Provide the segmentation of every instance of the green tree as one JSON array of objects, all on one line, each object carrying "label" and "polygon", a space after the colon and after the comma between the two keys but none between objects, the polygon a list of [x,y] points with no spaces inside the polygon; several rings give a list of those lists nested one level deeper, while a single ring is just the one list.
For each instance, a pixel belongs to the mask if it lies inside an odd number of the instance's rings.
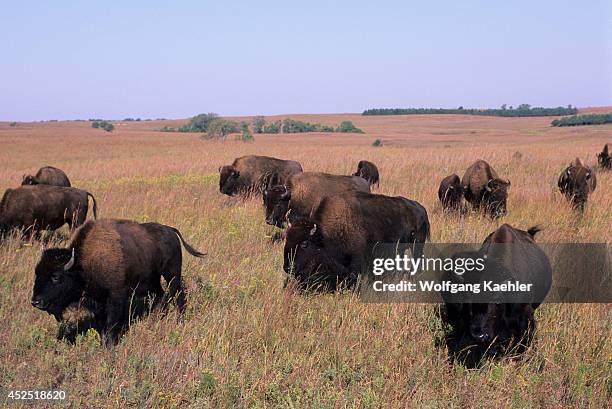
[{"label": "green tree", "polygon": [[252,126],[253,132],[257,134],[263,133],[266,123],[265,118],[262,116],[257,116],[253,119]]}]

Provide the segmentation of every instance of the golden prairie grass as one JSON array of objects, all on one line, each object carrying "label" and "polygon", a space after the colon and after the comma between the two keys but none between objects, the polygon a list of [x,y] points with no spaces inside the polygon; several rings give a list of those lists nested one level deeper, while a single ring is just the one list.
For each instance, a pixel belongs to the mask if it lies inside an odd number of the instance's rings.
[{"label": "golden prairie grass", "polygon": [[[247,153],[299,160],[305,169],[351,174],[361,158],[378,164],[382,178],[379,192],[419,200],[429,211],[433,242],[480,242],[499,224],[470,214],[464,220],[443,215],[437,208],[437,190],[440,179],[453,172],[459,175],[478,157],[487,160],[502,176],[511,180],[509,215],[502,220],[522,229],[541,224],[540,242],[611,242],[611,174],[597,173],[598,184],[583,218],[577,219],[555,186],[560,171],[577,155],[593,166],[596,152],[612,137],[612,127],[549,128],[550,118],[491,118],[456,116],[370,117],[347,115],[291,115],[297,119],[334,125],[347,118],[366,131],[365,135],[322,134],[257,136],[255,143],[204,141],[198,135],[153,132],[163,125],[176,126],[176,121],[117,124],[112,134],[90,128],[89,123],[0,124],[0,190],[19,184],[22,175],[48,164],[64,169],[75,185],[95,194],[101,217],[153,220],[179,228],[189,243],[209,254],[202,261],[185,255],[183,269],[187,287],[188,307],[184,321],[177,322],[173,309],[166,317],[152,316],[133,324],[121,343],[111,350],[101,347],[94,332],[79,337],[74,345],[56,339],[57,322],[30,306],[34,267],[43,248],[37,242],[27,245],[11,238],[0,249],[0,387],[24,389],[38,387],[67,390],[68,400],[59,406],[86,407],[372,407],[607,407],[612,399],[611,360],[612,315],[608,305],[543,305],[537,312],[538,327],[533,345],[520,360],[503,359],[473,371],[448,363],[445,348],[435,346],[442,330],[433,305],[397,304],[364,304],[350,294],[302,295],[283,289],[282,243],[272,243],[269,237],[275,230],[265,224],[260,201],[225,197],[218,192],[217,167]],[[383,148],[370,147],[376,137],[384,140]]]}]

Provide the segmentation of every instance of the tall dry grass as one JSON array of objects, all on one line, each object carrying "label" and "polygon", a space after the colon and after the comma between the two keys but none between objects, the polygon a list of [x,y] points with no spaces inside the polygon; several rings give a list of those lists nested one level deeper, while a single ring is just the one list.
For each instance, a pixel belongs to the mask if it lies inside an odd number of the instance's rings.
[{"label": "tall dry grass", "polygon": [[[521,360],[500,360],[475,371],[448,364],[445,349],[434,346],[442,331],[433,305],[394,304],[390,305],[363,304],[351,294],[304,296],[282,289],[282,244],[269,241],[274,229],[264,223],[260,201],[229,198],[218,193],[217,168],[238,156],[253,153],[300,160],[305,169],[350,174],[361,158],[378,163],[381,175],[380,193],[405,196],[419,201],[429,210],[433,242],[481,242],[498,224],[473,215],[459,221],[437,211],[437,186],[442,177],[453,172],[460,174],[477,158],[485,159],[512,182],[507,223],[523,229],[539,223],[545,228],[537,240],[552,242],[611,242],[611,174],[597,174],[598,184],[583,218],[578,221],[555,187],[558,174],[576,155],[595,164],[595,154],[612,135],[612,126],[566,130],[549,128],[547,120],[446,116],[374,118],[346,115],[293,117],[332,124],[346,118],[367,131],[367,135],[300,135],[256,136],[256,143],[202,141],[195,135],[159,133],[151,131],[164,123],[119,123],[113,135],[90,129],[87,123],[20,124],[15,128],[0,123],[0,189],[18,184],[22,175],[48,163],[66,170],[76,186],[92,191],[98,201],[101,216],[156,221],[178,227],[190,243],[209,254],[203,261],[186,255],[183,268],[188,290],[188,307],[184,321],[178,323],[173,309],[166,317],[152,316],[135,323],[117,347],[109,350],[101,347],[95,332],[79,337],[74,345],[56,339],[57,325],[51,317],[29,306],[34,267],[42,250],[39,243],[25,244],[13,239],[0,245],[0,388],[54,388],[66,390],[70,399],[59,406],[84,407],[603,407],[611,406],[611,313],[608,305],[543,305],[537,312],[538,327],[534,344]],[[382,149],[369,146],[376,137],[386,142]],[[520,160],[512,157],[517,150],[524,154]]]}]

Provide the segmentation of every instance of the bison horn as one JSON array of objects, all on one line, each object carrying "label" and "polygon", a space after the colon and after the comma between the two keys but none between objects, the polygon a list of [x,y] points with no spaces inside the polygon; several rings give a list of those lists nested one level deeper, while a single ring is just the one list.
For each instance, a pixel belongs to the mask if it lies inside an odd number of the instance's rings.
[{"label": "bison horn", "polygon": [[281,200],[286,200],[290,198],[291,193],[287,186],[283,185],[284,192],[283,193],[281,196]]},{"label": "bison horn", "polygon": [[69,261],[64,267],[64,270],[67,271],[71,269],[74,265],[75,250],[73,247],[72,252],[71,258]]},{"label": "bison horn", "polygon": [[315,234],[317,229],[317,225],[315,223],[313,227],[310,231],[310,234],[311,236]]},{"label": "bison horn", "polygon": [[285,217],[286,222],[287,220],[288,226],[290,229],[291,227],[291,223],[289,217],[292,209],[290,209],[286,212]]}]

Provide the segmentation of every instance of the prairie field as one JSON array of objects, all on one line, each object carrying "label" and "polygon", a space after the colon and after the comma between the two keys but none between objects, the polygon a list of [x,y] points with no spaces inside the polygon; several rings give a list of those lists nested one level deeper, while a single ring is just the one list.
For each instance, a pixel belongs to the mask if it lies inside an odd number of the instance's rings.
[{"label": "prairie field", "polygon": [[[22,176],[48,164],[65,170],[74,186],[92,192],[98,203],[99,217],[154,221],[177,227],[192,246],[208,254],[203,260],[184,255],[183,269],[189,306],[181,322],[172,306],[167,315],[153,314],[133,324],[116,348],[104,349],[95,330],[79,336],[73,344],[58,338],[58,322],[30,305],[35,266],[42,251],[41,243],[8,239],[0,248],[0,389],[54,388],[67,391],[66,401],[40,403],[38,407],[253,407],[257,408],[504,407],[610,407],[612,403],[612,312],[608,304],[543,304],[537,311],[537,332],[531,348],[519,359],[501,359],[474,370],[449,364],[445,347],[436,345],[443,332],[433,304],[364,304],[352,293],[305,295],[283,287],[283,243],[270,240],[278,230],[265,224],[261,200],[230,197],[218,193],[218,167],[249,153],[298,160],[305,169],[341,174],[353,173],[361,158],[377,163],[382,178],[376,193],[406,196],[428,208],[433,242],[479,243],[503,221],[521,229],[541,224],[538,242],[612,242],[612,173],[597,172],[597,185],[583,217],[577,218],[556,187],[560,172],[577,156],[594,168],[603,144],[612,142],[612,125],[551,128],[551,118],[505,118],[452,115],[368,116],[341,114],[335,115],[289,115],[295,119],[335,126],[349,119],[366,134],[319,134],[255,135],[255,142],[203,140],[199,134],[156,132],[162,126],[181,126],[186,120],[115,122],[115,132],[92,129],[89,122],[0,123],[0,191],[20,184]],[[502,177],[511,180],[507,217],[495,222],[471,213],[461,219],[441,213],[436,195],[440,179],[454,172],[460,176],[478,158],[488,161]],[[51,241],[64,246],[69,233],[65,226]],[[375,138],[383,140],[383,147],[372,147]]]}]

